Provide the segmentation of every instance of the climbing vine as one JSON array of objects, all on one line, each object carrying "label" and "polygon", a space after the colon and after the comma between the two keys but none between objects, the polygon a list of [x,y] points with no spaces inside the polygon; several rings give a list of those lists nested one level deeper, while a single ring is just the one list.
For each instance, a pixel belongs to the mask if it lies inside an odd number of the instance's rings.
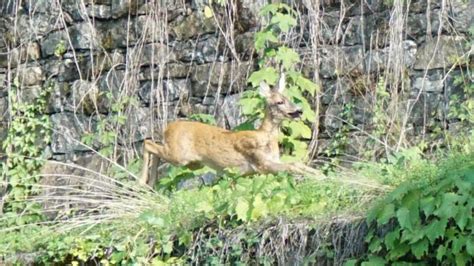
[{"label": "climbing vine", "polygon": [[[287,87],[284,93],[289,99],[301,107],[303,112],[301,120],[284,121],[282,125],[283,132],[280,136],[280,143],[283,148],[283,153],[282,160],[287,161],[298,161],[305,160],[307,155],[307,144],[305,140],[311,139],[312,133],[310,124],[314,122],[316,118],[316,114],[312,109],[307,97],[314,96],[317,90],[317,85],[305,77],[296,69],[300,60],[299,55],[291,48],[285,46],[281,40],[281,37],[288,33],[297,24],[295,11],[285,4],[278,4],[269,4],[262,8],[260,15],[268,19],[260,31],[256,33],[254,44],[257,51],[261,54],[261,58],[258,62],[259,69],[251,74],[248,80],[254,88],[257,88],[262,81],[274,86],[278,81],[280,73],[273,65],[281,65],[282,69],[287,74]],[[263,117],[264,113],[265,101],[256,90],[245,91],[240,103],[243,115],[248,119],[237,129],[247,129],[252,128],[253,122]]]},{"label": "climbing vine", "polygon": [[[20,93],[18,80],[16,80],[9,93],[9,100],[11,104],[11,115],[12,119],[8,128],[8,134],[1,147],[6,151],[7,160],[2,163],[2,170],[3,179],[7,184],[7,193],[4,200],[3,212],[15,214],[28,208],[28,213],[35,213],[36,205],[25,201],[29,196],[37,193],[34,184],[40,180],[37,174],[44,161],[45,147],[50,143],[51,133],[50,129],[51,125],[49,118],[46,113],[49,96],[53,88],[53,83],[48,83],[41,91],[38,97],[32,102],[22,101],[18,95]],[[37,215],[26,215],[16,216],[15,223],[22,224],[39,219],[40,215],[38,210]]]}]

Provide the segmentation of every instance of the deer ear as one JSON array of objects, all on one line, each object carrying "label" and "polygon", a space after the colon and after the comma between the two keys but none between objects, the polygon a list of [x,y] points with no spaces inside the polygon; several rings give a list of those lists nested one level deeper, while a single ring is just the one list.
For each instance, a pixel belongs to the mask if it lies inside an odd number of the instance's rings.
[{"label": "deer ear", "polygon": [[278,86],[278,91],[279,93],[283,93],[284,89],[285,91],[286,85],[286,76],[282,71],[280,78]]},{"label": "deer ear", "polygon": [[271,90],[268,84],[267,84],[263,81],[261,82],[260,83],[260,87],[259,92],[262,96],[267,97],[271,94]]}]

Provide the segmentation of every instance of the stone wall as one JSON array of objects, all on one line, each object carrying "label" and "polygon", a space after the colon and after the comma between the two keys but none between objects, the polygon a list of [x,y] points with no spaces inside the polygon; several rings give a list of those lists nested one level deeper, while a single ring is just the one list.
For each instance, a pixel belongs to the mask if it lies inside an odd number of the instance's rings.
[{"label": "stone wall", "polygon": [[[235,127],[241,120],[237,103],[240,93],[247,88],[246,79],[256,65],[252,34],[258,30],[259,18],[257,14],[264,1],[233,1],[225,8],[215,6],[215,18],[205,18],[203,10],[208,1],[168,0],[155,1],[135,0],[12,1],[0,3],[0,111],[2,122],[0,137],[4,138],[9,119],[8,94],[15,79],[22,86],[18,96],[27,102],[33,100],[50,80],[55,84],[49,107],[53,130],[53,140],[45,153],[49,159],[68,161],[94,152],[80,143],[83,134],[96,132],[98,123],[116,115],[114,104],[127,97],[135,97],[139,103],[122,106],[119,112],[127,117],[125,124],[114,124],[110,129],[117,133],[116,145],[126,150],[136,149],[145,137],[160,139],[160,133],[167,121],[199,113],[214,114],[219,125],[229,128]],[[299,51],[302,59],[301,71],[321,85],[320,93],[311,101],[320,111],[317,152],[322,156],[336,134],[346,125],[349,142],[344,147],[346,153],[360,158],[367,147],[373,126],[374,105],[377,99],[376,85],[384,75],[392,104],[389,117],[408,117],[403,125],[403,142],[415,143],[418,137],[425,137],[437,128],[449,130],[456,121],[448,120],[449,100],[452,95],[461,93],[461,88],[453,83],[454,77],[466,69],[455,65],[453,60],[466,54],[471,47],[466,46],[468,33],[473,23],[474,1],[451,0],[445,5],[414,0],[407,11],[382,0],[360,1],[288,1],[300,14],[299,27],[289,35],[288,44]],[[341,115],[348,104],[353,105],[349,118]],[[350,119],[350,125],[343,123]]]}]

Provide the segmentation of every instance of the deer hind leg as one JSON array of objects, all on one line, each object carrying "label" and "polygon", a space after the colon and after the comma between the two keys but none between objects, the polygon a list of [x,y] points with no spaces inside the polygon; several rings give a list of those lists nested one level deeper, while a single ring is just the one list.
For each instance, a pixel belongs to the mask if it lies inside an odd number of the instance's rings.
[{"label": "deer hind leg", "polygon": [[[160,158],[167,161],[171,161],[169,158],[166,147],[162,145],[155,143],[150,140],[145,140],[143,146],[143,167],[140,182],[142,184],[146,184],[151,186],[155,183],[157,176],[158,161]],[[149,174],[149,170],[151,167],[151,174]]]}]

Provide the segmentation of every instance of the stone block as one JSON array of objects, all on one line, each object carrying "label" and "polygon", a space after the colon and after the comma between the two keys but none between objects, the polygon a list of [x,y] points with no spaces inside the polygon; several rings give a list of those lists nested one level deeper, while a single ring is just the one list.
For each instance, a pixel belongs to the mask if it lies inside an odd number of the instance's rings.
[{"label": "stone block", "polygon": [[206,18],[199,12],[194,12],[189,15],[181,19],[176,20],[171,23],[171,31],[173,35],[176,39],[181,40],[185,40],[194,37],[209,33],[217,32],[217,27],[213,18]]},{"label": "stone block", "polygon": [[89,151],[89,148],[81,144],[81,139],[85,132],[93,132],[95,122],[93,120],[86,116],[79,114],[65,112],[63,113],[57,113],[50,116],[53,131],[52,136],[51,146],[53,154],[68,154],[80,151]]},{"label": "stone block", "polygon": [[192,96],[194,97],[203,96],[209,94],[214,94],[218,92],[222,94],[237,92],[245,89],[247,76],[252,71],[253,67],[250,62],[242,62],[240,65],[233,62],[218,62],[218,63],[198,65],[193,68],[191,76],[192,84]]},{"label": "stone block", "polygon": [[416,59],[413,67],[417,70],[421,70],[443,68],[448,68],[452,66],[460,56],[461,56],[467,51],[464,45],[466,41],[464,38],[456,36],[447,36],[441,35],[438,43],[438,38],[434,38],[427,41],[419,47],[416,55]]}]

